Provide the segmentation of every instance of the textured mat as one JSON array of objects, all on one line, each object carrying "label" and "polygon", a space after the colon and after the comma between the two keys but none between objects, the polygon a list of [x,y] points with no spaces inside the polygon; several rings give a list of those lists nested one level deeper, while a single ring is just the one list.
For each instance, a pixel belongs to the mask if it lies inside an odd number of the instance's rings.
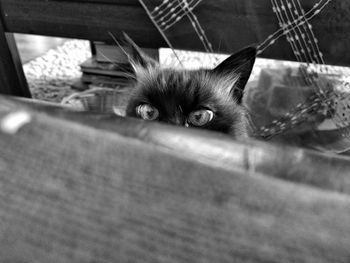
[{"label": "textured mat", "polygon": [[70,88],[71,84],[78,79],[81,75],[79,64],[91,56],[89,42],[80,40],[69,40],[62,45],[54,49],[49,50],[46,54],[27,63],[23,67],[33,98],[47,101],[60,102],[62,98],[76,92]]}]

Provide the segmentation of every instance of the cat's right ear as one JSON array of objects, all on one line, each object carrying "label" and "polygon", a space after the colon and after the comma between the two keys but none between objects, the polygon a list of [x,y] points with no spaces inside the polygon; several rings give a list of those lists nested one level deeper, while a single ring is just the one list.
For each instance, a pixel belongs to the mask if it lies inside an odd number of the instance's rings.
[{"label": "cat's right ear", "polygon": [[136,71],[138,70],[136,69],[140,67],[144,68],[155,67],[158,65],[158,62],[147,55],[142,51],[140,47],[138,47],[134,41],[124,32],[125,33],[123,33],[127,48],[128,47],[129,47],[131,52],[127,52],[127,54],[129,61]]},{"label": "cat's right ear", "polygon": [[255,62],[257,51],[256,47],[252,46],[247,47],[232,55],[222,62],[215,68],[211,71],[216,75],[224,77],[232,81],[230,91],[231,95],[235,98],[238,103],[241,103],[243,95],[244,89],[249,78],[253,67]]}]

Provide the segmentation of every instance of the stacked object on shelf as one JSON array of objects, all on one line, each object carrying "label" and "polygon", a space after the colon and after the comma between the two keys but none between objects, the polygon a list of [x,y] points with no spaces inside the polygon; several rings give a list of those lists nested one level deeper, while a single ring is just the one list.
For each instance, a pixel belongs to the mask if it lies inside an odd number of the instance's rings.
[{"label": "stacked object on shelf", "polygon": [[[75,108],[92,112],[109,113],[113,112],[119,115],[124,115],[126,101],[130,91],[128,83],[133,76],[133,70],[126,53],[132,55],[132,49],[128,47],[120,47],[116,45],[111,45],[100,42],[91,42],[91,50],[92,56],[79,65],[83,74],[79,80],[72,85],[72,88],[78,91],[64,98],[61,103],[65,105],[69,105]],[[142,49],[146,54],[156,60],[159,60],[158,50],[154,49]]]},{"label": "stacked object on shelf", "polygon": [[[92,52],[92,57],[89,58],[80,65],[81,70],[83,74],[80,80],[75,83],[72,87],[78,90],[85,90],[98,87],[101,88],[111,88],[116,89],[125,88],[129,80],[133,73],[133,71],[128,59],[126,53],[131,54],[132,50],[128,47],[120,47],[116,45],[112,45],[101,42],[91,42]],[[146,54],[158,60],[158,50],[154,49],[142,49]]]}]

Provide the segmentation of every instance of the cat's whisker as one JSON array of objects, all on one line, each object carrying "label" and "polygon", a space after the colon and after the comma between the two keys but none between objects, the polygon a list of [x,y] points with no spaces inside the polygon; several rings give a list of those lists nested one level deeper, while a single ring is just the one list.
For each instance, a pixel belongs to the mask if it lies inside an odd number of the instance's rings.
[{"label": "cat's whisker", "polygon": [[135,74],[131,73],[130,73],[123,68],[123,66],[119,65],[120,64],[114,62],[111,60],[100,51],[98,51],[101,56],[102,56],[107,60],[113,65],[117,68],[121,70],[118,70],[123,73],[123,76],[127,77],[127,78],[135,80],[136,78]]},{"label": "cat's whisker", "polygon": [[122,68],[120,65],[115,62],[114,62],[103,53],[102,51],[98,50],[97,52],[102,56],[110,63],[115,66],[119,68]]},{"label": "cat's whisker", "polygon": [[[123,75],[129,79],[132,80],[136,81],[143,85],[145,84],[139,77],[138,79],[135,73],[130,73],[123,68],[124,67],[118,64],[119,63],[114,62],[105,55],[102,51],[98,51],[101,56],[102,56],[107,60],[113,65],[117,68],[122,70]],[[116,37],[109,31],[108,32],[116,44],[128,58],[129,60],[133,60],[125,49],[118,41]]]},{"label": "cat's whisker", "polygon": [[112,32],[108,31],[109,35],[111,36],[113,40],[116,44],[129,59],[131,61],[132,61],[132,57],[131,59],[130,55],[119,42],[115,36],[114,36]]}]

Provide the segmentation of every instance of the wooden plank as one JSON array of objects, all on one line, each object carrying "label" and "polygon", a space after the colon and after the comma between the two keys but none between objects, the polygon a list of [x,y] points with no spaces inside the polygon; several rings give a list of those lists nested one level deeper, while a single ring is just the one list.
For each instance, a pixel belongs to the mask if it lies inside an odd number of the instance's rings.
[{"label": "wooden plank", "polygon": [[23,72],[22,65],[15,42],[12,34],[6,34],[1,20],[0,21],[0,52],[1,56],[0,63],[0,93],[3,94],[19,96],[24,97],[31,97],[30,91]]},{"label": "wooden plank", "polygon": [[[103,0],[57,1],[35,0],[0,0],[4,11],[5,29],[11,32],[16,32],[95,40],[112,41],[109,31],[120,37],[122,31],[127,32],[140,46],[156,48],[162,46],[166,46],[164,41],[145,13],[137,0],[117,0],[113,1]],[[232,0],[205,0],[197,7],[195,12],[214,48],[216,52],[231,53],[247,45],[264,41],[270,35],[279,29],[278,22],[272,11],[271,3],[267,0],[250,0],[246,1]],[[350,41],[348,30],[350,23],[344,14],[340,19],[339,13],[344,13],[350,5],[341,0],[332,0],[321,14],[312,19],[313,28],[319,40],[319,44],[327,63],[341,65],[350,65],[350,54],[346,51]],[[203,47],[187,20],[185,19],[176,26],[167,31],[170,40],[176,48],[194,50],[203,50]],[[294,60],[295,58],[287,42],[283,38],[263,53],[263,57]],[[312,0],[303,0],[302,4],[306,11],[311,9],[316,2]],[[146,1],[151,6],[161,2],[160,0]]]},{"label": "wooden plank", "polygon": [[350,158],[337,155],[323,154],[319,152],[264,142],[251,139],[242,142],[233,140],[228,136],[222,134],[190,129],[184,129],[180,127],[163,125],[156,122],[145,122],[135,119],[120,118],[113,115],[99,114],[89,114],[85,112],[71,112],[67,107],[64,111],[61,107],[24,100],[20,105],[16,101],[0,100],[1,104],[16,108],[20,107],[29,106],[50,115],[118,134],[135,139],[135,138],[173,152],[203,163],[209,164],[230,170],[237,169],[250,173],[258,173],[290,181],[309,185],[327,190],[350,194]]},{"label": "wooden plank", "polygon": [[24,109],[31,117],[31,121],[14,134],[4,133],[4,119],[9,113],[17,112],[23,107],[16,107],[10,102],[1,104],[0,111],[0,223],[0,258],[5,262],[195,262],[348,262],[350,255],[348,247],[350,240],[350,196],[328,191],[323,191],[253,173],[245,174],[235,169],[227,169],[211,163],[204,164],[200,155],[196,161],[181,152],[177,154],[161,147],[105,130]]}]

